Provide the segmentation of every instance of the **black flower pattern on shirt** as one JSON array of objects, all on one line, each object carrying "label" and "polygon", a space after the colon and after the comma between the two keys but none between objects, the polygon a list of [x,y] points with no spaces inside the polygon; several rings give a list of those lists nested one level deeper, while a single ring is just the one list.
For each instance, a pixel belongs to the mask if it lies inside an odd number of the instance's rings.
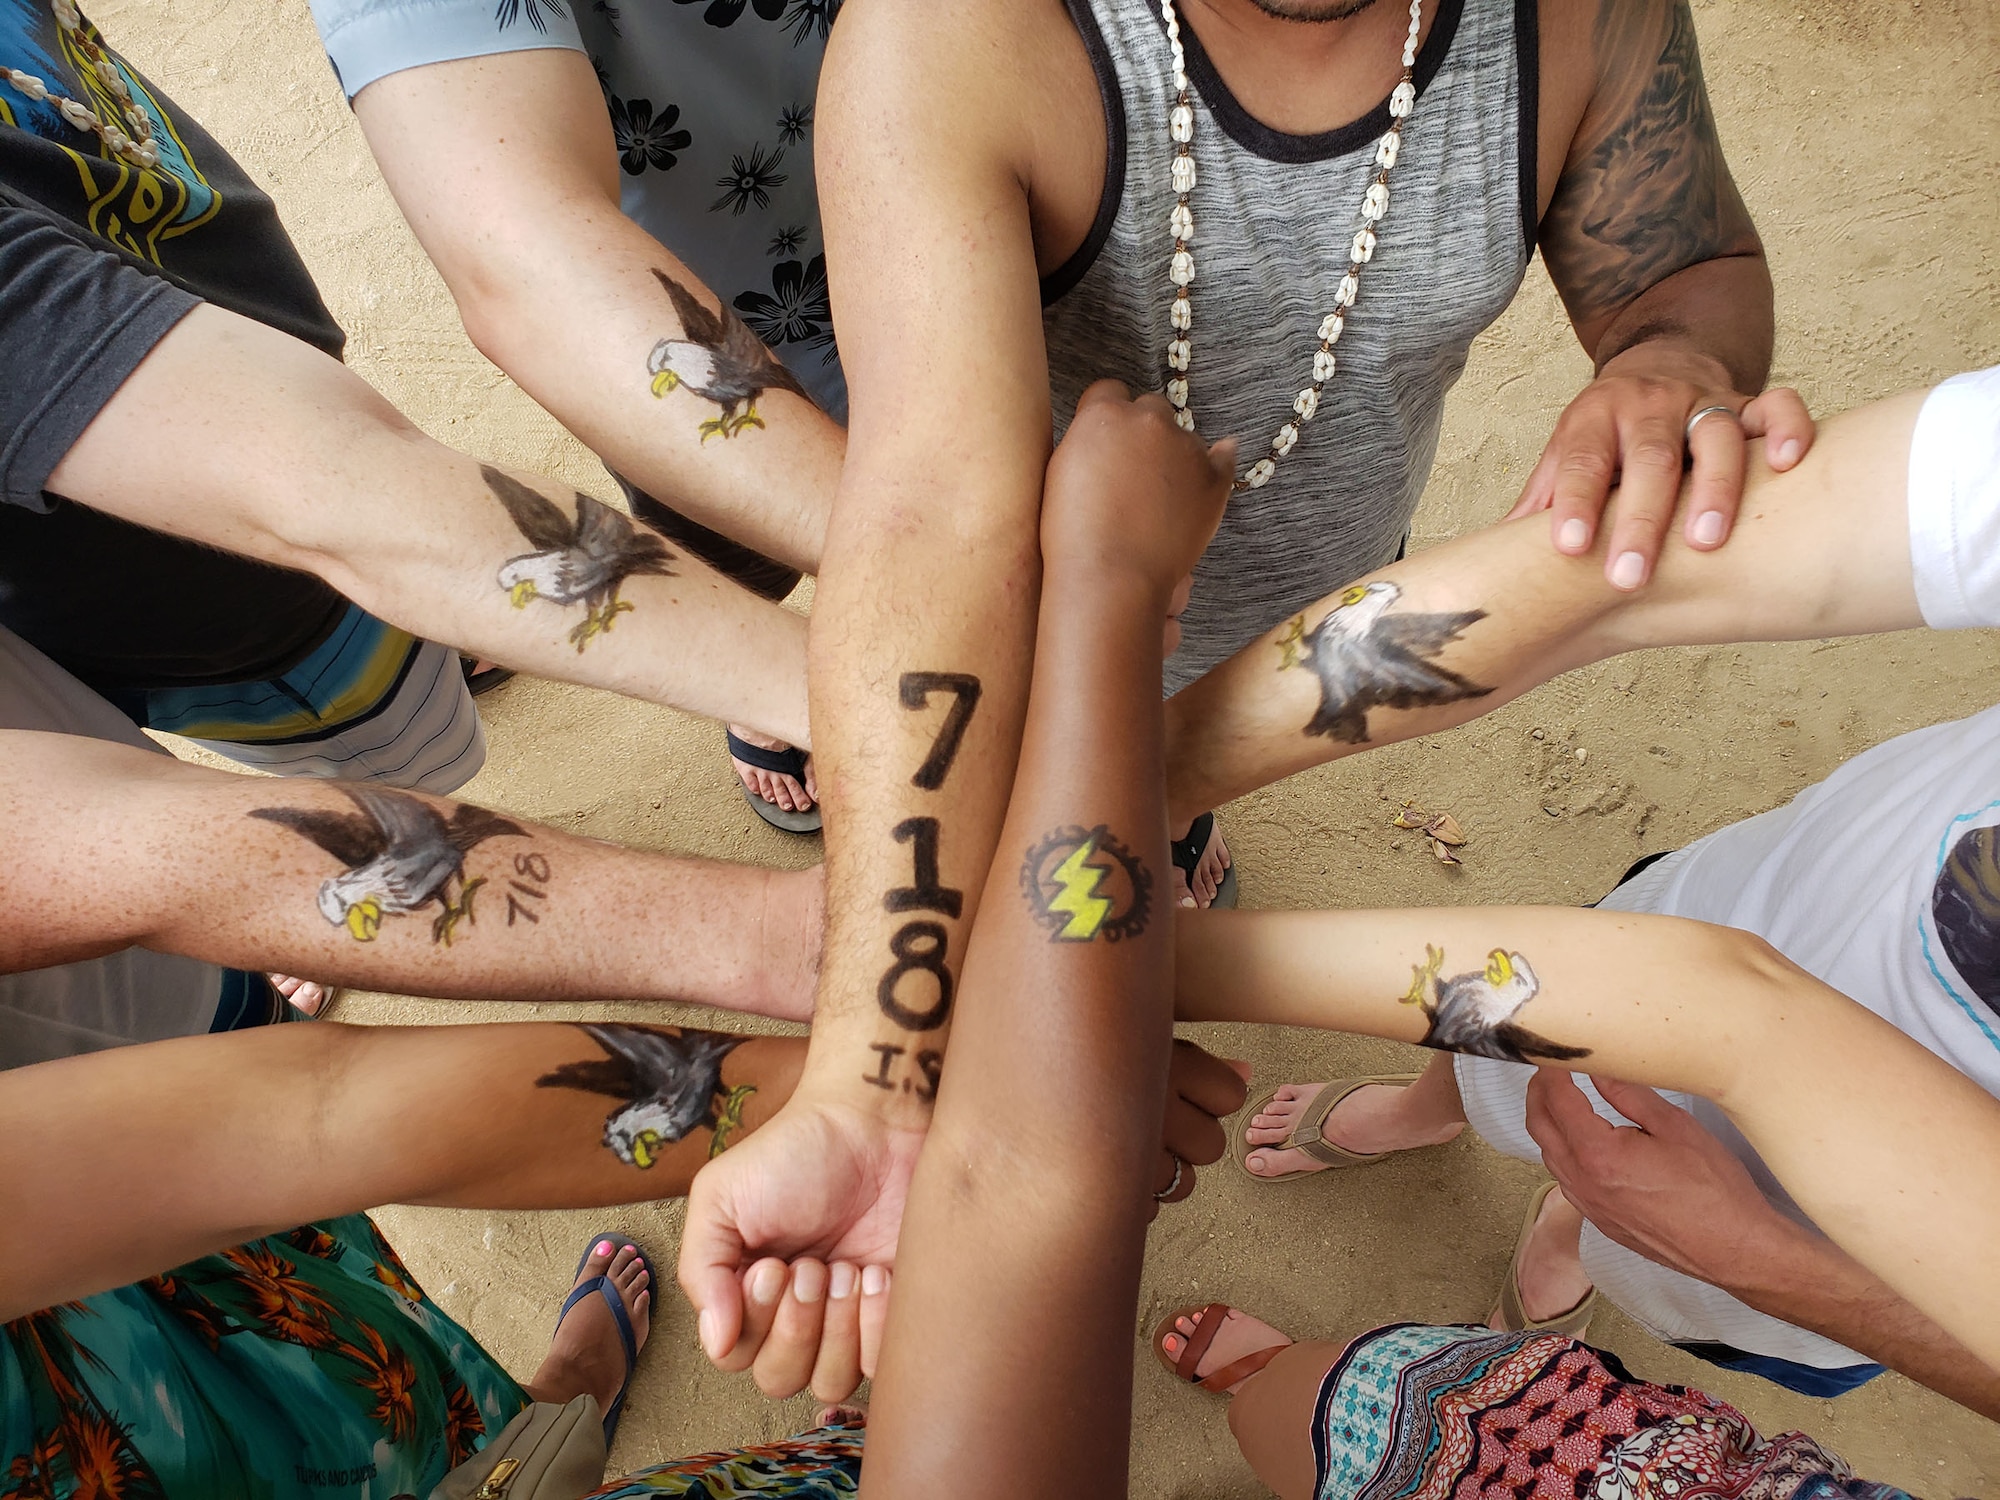
[{"label": "black flower pattern on shirt", "polygon": [[[746,0],[711,0],[703,14],[706,24],[720,28],[732,26],[742,15],[746,7]],[[778,20],[784,12],[788,0],[748,0],[754,7],[756,14],[764,20]],[[678,5],[699,4],[701,0],[674,0]]]},{"label": "black flower pattern on shirt", "polygon": [[813,107],[809,104],[801,105],[795,103],[782,111],[776,124],[781,139],[788,145],[797,144],[811,127],[813,122]]},{"label": "black flower pattern on shirt", "polygon": [[712,213],[728,208],[733,215],[741,216],[753,202],[759,210],[769,207],[771,190],[785,183],[790,175],[777,170],[785,158],[782,147],[766,155],[762,143],[755,143],[747,158],[741,154],[733,155],[729,172],[716,179],[716,185],[726,190],[709,206]]},{"label": "black flower pattern on shirt", "polygon": [[603,16],[612,36],[622,38],[622,31],[619,25],[621,14],[620,8],[609,3],[609,0],[593,0],[593,11]]},{"label": "black flower pattern on shirt", "polygon": [[822,350],[834,344],[825,257],[819,254],[804,264],[796,260],[784,260],[773,268],[771,294],[748,291],[737,295],[733,304],[746,323],[768,345],[795,343]]},{"label": "black flower pattern on shirt", "polygon": [[567,16],[568,12],[562,0],[497,0],[494,18],[498,30],[507,30],[525,14],[530,27],[539,34],[547,32],[547,24],[541,8],[546,5],[554,15]]},{"label": "black flower pattern on shirt", "polygon": [[637,176],[650,167],[664,171],[676,166],[677,152],[687,149],[693,138],[688,130],[676,127],[680,114],[679,106],[666,104],[656,118],[650,100],[642,98],[623,100],[612,97],[608,101],[616,144],[624,172]]},{"label": "black flower pattern on shirt", "polygon": [[840,9],[841,0],[791,0],[791,7],[784,17],[784,26],[796,47],[814,36],[823,41],[829,36],[830,28]]},{"label": "black flower pattern on shirt", "polygon": [[772,237],[767,246],[767,254],[775,257],[795,255],[805,242],[808,232],[807,226],[800,224],[783,226]]}]

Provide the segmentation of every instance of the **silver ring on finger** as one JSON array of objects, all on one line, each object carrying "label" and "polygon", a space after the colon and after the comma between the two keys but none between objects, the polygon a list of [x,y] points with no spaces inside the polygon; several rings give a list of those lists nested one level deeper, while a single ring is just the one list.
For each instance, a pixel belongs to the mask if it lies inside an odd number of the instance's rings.
[{"label": "silver ring on finger", "polygon": [[1163,1203],[1170,1199],[1180,1186],[1184,1177],[1185,1163],[1177,1154],[1170,1153],[1174,1164],[1173,1175],[1168,1185],[1153,1195],[1155,1202]]},{"label": "silver ring on finger", "polygon": [[1742,419],[1734,408],[1726,404],[1710,404],[1699,409],[1692,413],[1684,428],[1685,441],[1691,443],[1697,426],[1706,418],[1717,415],[1723,415],[1740,424]]}]

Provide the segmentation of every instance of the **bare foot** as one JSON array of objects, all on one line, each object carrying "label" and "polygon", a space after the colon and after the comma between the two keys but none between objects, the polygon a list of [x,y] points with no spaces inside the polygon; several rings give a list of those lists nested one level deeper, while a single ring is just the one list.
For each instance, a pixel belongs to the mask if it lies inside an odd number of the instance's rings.
[{"label": "bare foot", "polygon": [[[585,1392],[596,1397],[601,1409],[608,1413],[627,1375],[623,1345],[613,1315],[601,1295],[594,1294],[580,1301],[560,1322],[547,1357],[524,1389],[536,1400],[564,1403]],[[632,1246],[612,1247],[608,1241],[599,1241],[586,1260],[575,1285],[603,1273],[610,1277],[627,1311],[636,1346],[643,1348],[650,1329],[651,1281]]]},{"label": "bare foot", "polygon": [[824,1427],[836,1425],[850,1427],[866,1427],[868,1411],[866,1403],[858,1400],[850,1400],[846,1402],[822,1405],[815,1416],[815,1427]]},{"label": "bare foot", "polygon": [[[1212,825],[1208,844],[1196,865],[1191,890],[1188,875],[1177,866],[1173,867],[1174,892],[1177,905],[1183,908],[1207,908],[1211,906],[1224,874],[1231,867],[1232,859],[1218,822]],[[1192,826],[1192,819],[1189,826],[1180,830],[1175,836],[1176,840],[1185,839]]]},{"label": "bare foot", "polygon": [[[817,802],[816,774],[810,758],[806,762],[804,781],[785,774],[771,772],[750,765],[732,756],[732,764],[738,776],[754,794],[788,812],[808,812]],[[785,741],[757,733],[742,725],[728,725],[728,731],[744,742],[761,748],[780,751],[790,748]]]},{"label": "bare foot", "polygon": [[[1334,1107],[1321,1127],[1326,1138],[1357,1154],[1375,1154],[1442,1144],[1455,1138],[1463,1128],[1463,1122],[1412,1122],[1404,1118],[1406,1086],[1371,1084],[1355,1090]],[[1247,1127],[1244,1138],[1252,1145],[1269,1148],[1285,1140],[1325,1084],[1284,1084]],[[1297,1149],[1259,1149],[1246,1153],[1245,1164],[1253,1175],[1271,1177],[1294,1171],[1317,1172],[1327,1166]]]},{"label": "bare foot", "polygon": [[[1294,1341],[1282,1332],[1238,1309],[1230,1308],[1221,1327],[1196,1367],[1196,1377],[1204,1378],[1242,1358],[1270,1349],[1288,1346]],[[1175,1327],[1180,1333],[1170,1332],[1161,1337],[1160,1345],[1170,1360],[1178,1361],[1190,1337],[1197,1331],[1201,1314],[1185,1314],[1175,1320]],[[1228,1393],[1234,1395],[1252,1376],[1228,1386]]]},{"label": "bare foot", "polygon": [[333,987],[287,975],[272,973],[266,976],[273,988],[303,1014],[309,1017],[317,1017],[331,998]]},{"label": "bare foot", "polygon": [[[1580,1263],[1580,1230],[1585,1219],[1558,1188],[1547,1195],[1520,1258],[1516,1281],[1522,1307],[1529,1319],[1538,1322],[1558,1318],[1577,1308],[1592,1291],[1592,1285]],[[1499,1328],[1498,1310],[1489,1325]]]}]

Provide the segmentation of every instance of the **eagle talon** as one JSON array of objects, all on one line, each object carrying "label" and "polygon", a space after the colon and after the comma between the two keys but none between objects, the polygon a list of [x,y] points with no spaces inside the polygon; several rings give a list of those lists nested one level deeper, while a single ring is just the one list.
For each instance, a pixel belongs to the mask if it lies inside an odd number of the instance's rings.
[{"label": "eagle talon", "polygon": [[1412,965],[1413,976],[1409,989],[1401,999],[1404,1004],[1421,1005],[1431,998],[1430,992],[1441,970],[1444,956],[1441,950],[1426,943],[1426,962],[1422,965]]},{"label": "eagle talon", "polygon": [[588,611],[586,618],[571,630],[568,637],[580,655],[589,641],[599,635],[610,631],[617,616],[622,613],[633,611],[633,603],[613,598],[601,608],[593,608]]},{"label": "eagle talon", "polygon": [[445,900],[441,891],[438,898],[444,910],[433,922],[433,942],[450,946],[454,929],[461,918],[476,925],[473,907],[475,891],[487,881],[484,876],[465,881],[461,888],[459,900],[455,905]]}]

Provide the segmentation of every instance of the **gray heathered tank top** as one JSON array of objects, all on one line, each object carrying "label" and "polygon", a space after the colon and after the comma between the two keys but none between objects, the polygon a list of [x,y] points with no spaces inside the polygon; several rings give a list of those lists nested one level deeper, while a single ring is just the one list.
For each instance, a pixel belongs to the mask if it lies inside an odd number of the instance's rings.
[{"label": "gray heathered tank top", "polygon": [[[1315,598],[1395,557],[1433,462],[1446,392],[1461,372],[1472,339],[1505,309],[1521,282],[1533,242],[1537,30],[1534,0],[1425,0],[1441,6],[1416,62],[1417,103],[1405,129],[1387,214],[1315,418],[1265,487],[1238,492],[1197,574],[1180,650],[1167,664],[1167,689],[1176,690]],[[1390,124],[1386,97],[1355,124],[1317,136],[1285,136],[1254,121],[1228,92],[1184,16],[1182,31],[1195,114],[1193,409],[1204,437],[1240,436],[1239,470],[1263,455],[1310,376],[1319,325],[1344,274],[1376,143]],[[1087,384],[1110,375],[1139,390],[1163,390],[1169,327],[1171,60],[1156,0],[1066,0],[1092,58],[1104,102],[1109,148],[1104,195],[1085,245],[1044,283],[1044,320],[1058,433]]]}]

